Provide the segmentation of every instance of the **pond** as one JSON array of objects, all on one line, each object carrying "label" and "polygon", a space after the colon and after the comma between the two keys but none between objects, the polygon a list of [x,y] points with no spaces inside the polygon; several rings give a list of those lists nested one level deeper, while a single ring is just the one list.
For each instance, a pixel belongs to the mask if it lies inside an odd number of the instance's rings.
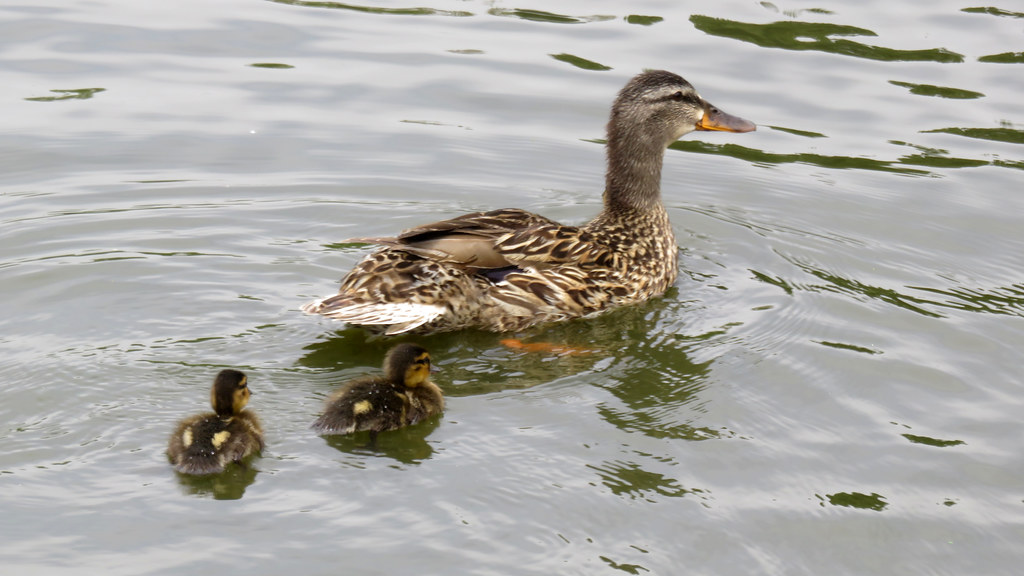
[{"label": "pond", "polygon": [[[0,417],[0,559],[16,574],[181,574],[202,572],[332,574],[1011,574],[1024,559],[1024,462],[1020,457],[1024,395],[1019,363],[1024,343],[1024,60],[1020,6],[930,2],[582,2],[518,4],[475,0],[424,0],[416,3],[235,0],[178,3],[15,1],[0,7],[4,121],[0,136]],[[690,133],[666,151],[662,191],[680,249],[680,277],[665,296],[594,318],[501,334],[470,330],[389,340],[299,311],[303,303],[335,292],[340,277],[372,248],[345,239],[380,236],[473,211],[517,206],[572,225],[585,222],[601,209],[607,112],[619,88],[645,68],[682,74],[713,104],[758,124],[756,133]],[[431,350],[448,404],[444,416],[377,438],[316,436],[309,428],[330,392],[345,380],[380,370],[384,353],[395,341],[414,341]],[[246,371],[268,445],[262,456],[213,478],[176,475],[164,452],[176,421],[208,408],[210,382],[226,366]]]}]

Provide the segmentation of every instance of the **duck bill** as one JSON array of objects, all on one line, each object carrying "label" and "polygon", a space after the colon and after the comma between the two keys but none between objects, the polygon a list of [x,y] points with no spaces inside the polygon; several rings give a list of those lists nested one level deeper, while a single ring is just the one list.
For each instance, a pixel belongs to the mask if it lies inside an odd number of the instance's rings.
[{"label": "duck bill", "polygon": [[695,129],[706,131],[718,131],[737,132],[742,133],[756,130],[756,125],[748,120],[735,116],[726,113],[709,104],[706,104],[704,114],[702,118],[698,123]]}]

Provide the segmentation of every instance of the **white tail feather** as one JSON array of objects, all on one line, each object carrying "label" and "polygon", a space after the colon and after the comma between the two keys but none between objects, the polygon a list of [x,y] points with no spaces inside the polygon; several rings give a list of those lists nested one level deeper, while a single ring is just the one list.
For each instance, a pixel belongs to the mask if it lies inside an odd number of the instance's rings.
[{"label": "white tail feather", "polygon": [[321,315],[355,325],[382,325],[389,326],[385,333],[391,335],[410,331],[439,317],[446,311],[443,305],[411,303],[356,303],[336,308],[322,309],[323,299],[302,305],[302,310],[308,313]]}]

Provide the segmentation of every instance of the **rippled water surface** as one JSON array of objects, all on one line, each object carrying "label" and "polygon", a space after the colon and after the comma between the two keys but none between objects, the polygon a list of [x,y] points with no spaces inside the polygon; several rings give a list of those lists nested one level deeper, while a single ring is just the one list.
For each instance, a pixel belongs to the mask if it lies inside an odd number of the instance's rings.
[{"label": "rippled water surface", "polygon": [[[859,2],[502,2],[426,0],[414,4],[236,0],[174,2],[14,0],[0,7],[0,287],[0,562],[11,574],[408,574],[1012,574],[1024,560],[1021,351],[1024,347],[1024,13],[1017,4]],[[336,281],[368,250],[343,239],[380,235],[469,211],[517,206],[574,224],[597,213],[603,181],[603,129],[615,91],[643,68],[666,68],[687,77],[713,104],[760,125],[753,134],[690,134],[666,153],[663,191],[682,251],[680,280],[665,297],[598,318],[503,335],[469,332],[415,338],[433,352],[449,404],[444,418],[380,437],[374,450],[360,438],[318,438],[307,429],[338,382],[377,369],[390,342],[299,312],[299,304],[335,291]],[[178,477],[163,453],[175,420],[205,409],[212,376],[228,365],[247,371],[269,447],[251,466],[202,480]],[[507,337],[586,348],[591,353],[562,356],[501,343]]]}]

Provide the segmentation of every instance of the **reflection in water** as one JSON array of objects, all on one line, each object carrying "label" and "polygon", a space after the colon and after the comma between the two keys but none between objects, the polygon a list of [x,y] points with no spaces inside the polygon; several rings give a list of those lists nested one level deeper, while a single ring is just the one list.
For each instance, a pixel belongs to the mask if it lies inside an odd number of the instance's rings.
[{"label": "reflection in water", "polygon": [[763,24],[753,24],[693,14],[690,19],[696,28],[710,35],[726,37],[770,48],[779,48],[796,51],[811,50],[883,61],[927,61],[949,63],[963,62],[964,56],[942,48],[919,50],[900,50],[869,45],[846,39],[833,39],[832,36],[878,36],[874,32],[861,28],[836,24],[786,21]]},{"label": "reflection in water", "polygon": [[827,137],[821,133],[777,126],[770,125],[764,127],[770,128],[773,130],[795,135],[810,138],[822,138]]},{"label": "reflection in water", "polygon": [[438,10],[424,7],[402,8],[389,8],[343,3],[339,2],[294,0],[270,0],[276,3],[307,7],[336,9],[375,14],[406,15],[425,15],[452,16],[461,17],[474,15],[470,12]]},{"label": "reflection in water", "polygon": [[373,337],[363,330],[354,328],[342,328],[335,336],[319,342],[315,342],[304,347],[305,354],[296,361],[299,365],[310,368],[335,370],[355,366],[368,366],[370,371],[379,369],[380,359],[384,357],[390,346],[406,339],[385,340]]},{"label": "reflection in water", "polygon": [[631,24],[649,26],[663,21],[665,18],[658,16],[632,15],[625,16],[625,21]]},{"label": "reflection in water", "polygon": [[570,346],[564,344],[545,342],[525,342],[516,338],[501,339],[501,344],[512,349],[533,352],[545,353],[558,356],[573,356],[593,354],[601,350],[597,348],[589,347]]},{"label": "reflection in water", "polygon": [[912,289],[946,297],[947,300],[929,302],[935,305],[964,311],[1024,317],[1024,284],[1015,284],[1005,287],[998,287],[986,290],[965,288],[954,288],[942,289],[917,286],[911,286]]},{"label": "reflection in water", "polygon": [[906,291],[915,291],[943,297],[943,299],[927,298],[895,289],[869,285],[857,280],[819,269],[808,263],[790,258],[786,259],[807,273],[824,281],[824,284],[799,285],[779,279],[770,277],[762,273],[754,272],[755,277],[762,281],[778,286],[789,294],[798,289],[814,292],[831,292],[882,301],[925,316],[939,318],[944,316],[934,308],[1024,317],[1024,283],[988,289],[967,288],[963,287],[939,288],[920,286],[905,286]]},{"label": "reflection in water", "polygon": [[704,388],[711,361],[695,364],[688,359],[683,349],[677,348],[670,342],[656,348],[636,346],[627,351],[613,375],[599,380],[594,383],[610,392],[622,402],[622,406],[603,404],[598,409],[601,417],[623,432],[638,432],[653,438],[673,438],[687,440],[702,440],[732,435],[727,432],[706,427],[694,427],[691,422],[699,411],[699,392]]},{"label": "reflection in water", "polygon": [[570,64],[580,69],[595,71],[605,71],[613,69],[608,66],[576,56],[569,54],[561,53],[563,54],[551,54],[550,56],[556,60]]},{"label": "reflection in water", "polygon": [[919,150],[921,153],[902,156],[898,159],[899,163],[907,165],[922,166],[933,168],[953,169],[958,168],[970,168],[983,166],[993,164],[986,160],[969,159],[952,157],[947,156],[948,152],[944,150],[913,145],[912,144],[893,141],[892,144],[900,144],[913,147]]},{"label": "reflection in water", "polygon": [[[1020,169],[1024,166],[1024,162],[947,157],[947,151],[933,148],[917,147],[920,153],[901,157],[894,161],[862,157],[832,156],[810,153],[771,153],[734,144],[712,144],[695,140],[675,142],[668,148],[688,152],[721,155],[744,160],[754,164],[771,165],[798,163],[811,165],[829,169],[855,169],[886,172],[912,176],[936,176],[935,172],[920,167],[962,168],[986,166],[995,166]],[[1002,129],[950,129],[927,131],[955,133],[977,137],[984,134],[989,139],[1019,137],[1021,131]],[[893,144],[910,145],[902,142],[892,141]]]},{"label": "reflection in water", "polygon": [[295,67],[289,64],[279,63],[273,63],[265,62],[263,63],[252,63],[247,65],[251,67],[271,69],[291,69]]},{"label": "reflection in water", "polygon": [[927,96],[932,96],[953,99],[974,99],[984,97],[983,93],[968,90],[924,84],[918,84],[889,80],[890,84],[906,88],[913,94]]},{"label": "reflection in water", "polygon": [[687,489],[679,485],[678,481],[660,474],[644,470],[636,463],[619,461],[609,462],[605,461],[599,466],[587,464],[587,467],[596,471],[601,479],[602,483],[618,496],[627,496],[631,499],[642,499],[652,503],[657,503],[656,495],[671,497],[681,497],[691,494],[696,495],[703,500],[709,500],[708,492],[701,489]]},{"label": "reflection in water", "polygon": [[[438,383],[446,396],[465,396],[492,393],[504,390],[527,388],[550,382],[567,374],[575,374],[589,370],[608,357],[608,352],[590,345],[597,341],[588,336],[588,321],[582,320],[534,329],[521,334],[523,339],[530,338],[530,343],[519,341],[521,348],[503,343],[508,334],[469,331],[423,336],[388,338],[373,336],[359,328],[347,328],[333,334],[325,340],[305,346],[306,354],[297,360],[298,364],[309,368],[335,370],[364,366],[367,372],[379,370],[380,359],[391,345],[409,339],[432,350],[433,362],[440,371],[433,380]],[[589,353],[564,354],[566,350]],[[466,350],[471,347],[474,353],[467,356]],[[545,347],[541,342],[552,344]]]},{"label": "reflection in water", "polygon": [[234,500],[241,499],[247,488],[255,481],[258,471],[246,463],[241,464],[231,464],[226,467],[224,473],[199,476],[177,473],[178,481],[186,494],[205,496],[210,496],[218,500]]},{"label": "reflection in water", "polygon": [[877,300],[929,317],[940,318],[944,316],[923,306],[932,302],[911,295],[902,293],[895,289],[870,285],[851,278],[844,277],[822,270],[817,269],[805,263],[792,262],[808,273],[826,282],[824,285],[812,285],[803,287],[810,291],[821,291],[845,294]]},{"label": "reflection in water", "polygon": [[978,57],[979,62],[994,63],[1024,63],[1024,52],[1008,52],[1003,53]]},{"label": "reflection in water", "polygon": [[862,346],[846,343],[827,341],[811,340],[816,343],[831,348],[845,350],[872,355],[882,354],[883,352],[879,350]]},{"label": "reflection in water", "polygon": [[697,364],[688,358],[685,350],[691,346],[700,346],[713,336],[708,334],[682,342],[677,333],[661,325],[676,318],[680,311],[670,300],[656,299],[641,305],[617,310],[574,326],[555,326],[534,339],[550,341],[555,339],[558,330],[573,331],[574,342],[600,342],[606,353],[565,358],[558,363],[563,368],[568,368],[567,361],[577,361],[575,368],[583,370],[588,382],[614,395],[619,402],[604,402],[596,408],[602,418],[623,432],[637,432],[653,438],[674,438],[686,440],[701,440],[732,435],[726,432],[705,427],[695,427],[691,423],[700,411],[699,392],[705,387],[711,360]]},{"label": "reflection in water", "polygon": [[902,434],[902,436],[911,442],[916,444],[920,444],[937,447],[947,447],[966,444],[965,442],[960,440],[942,440],[924,436],[909,434]]},{"label": "reflection in water", "polygon": [[821,502],[821,506],[825,506],[825,499],[834,506],[858,508],[870,510],[881,511],[888,506],[883,497],[875,493],[866,494],[855,492],[839,492],[841,493],[828,494],[823,497],[820,495],[815,495]]},{"label": "reflection in water", "polygon": [[977,139],[1020,144],[1024,144],[1024,131],[1004,126],[1000,128],[943,128],[926,131],[926,133],[944,133],[958,135]]},{"label": "reflection in water", "polygon": [[106,90],[105,88],[85,88],[83,89],[58,89],[50,90],[50,92],[58,94],[58,96],[35,97],[25,98],[26,101],[48,102],[77,99],[90,99],[93,95]]},{"label": "reflection in water", "polygon": [[1020,12],[1014,12],[992,7],[971,7],[969,8],[963,8],[961,12],[970,13],[975,13],[988,14],[998,16],[1017,18],[1024,18],[1024,13]]},{"label": "reflection in water", "polygon": [[415,465],[432,457],[434,450],[426,439],[440,424],[441,417],[437,416],[412,426],[379,433],[374,443],[370,442],[369,433],[342,434],[327,435],[323,437],[328,445],[343,453],[357,455],[380,456],[388,457],[404,464]]},{"label": "reflection in water", "polygon": [[[671,322],[678,312],[669,301],[658,299],[644,304],[612,311],[593,319],[572,321],[537,327],[519,334],[519,340],[534,343],[552,343],[569,350],[587,350],[587,354],[566,354],[557,347],[510,348],[500,342],[508,336],[481,332],[469,340],[476,351],[469,357],[466,353],[466,334],[443,334],[418,337],[416,342],[431,349],[441,371],[435,379],[448,397],[471,396],[549,384],[565,377],[582,379],[611,393],[620,401],[604,403],[597,408],[601,417],[624,432],[638,432],[651,437],[700,440],[733,436],[730,431],[695,426],[691,423],[699,409],[699,393],[704,387],[711,362],[695,363],[688,358],[686,351],[690,346],[700,346],[715,333],[682,341],[673,332],[652,330],[662,320]],[[366,366],[368,371],[376,370],[381,356],[395,340],[369,340],[365,331],[347,328],[326,340],[307,346],[307,354],[297,361],[305,367],[335,369]],[[343,440],[338,447],[354,445]]]},{"label": "reflection in water", "polygon": [[603,555],[599,555],[598,558],[606,563],[610,567],[617,570],[636,575],[642,572],[647,573],[651,571],[640,564],[620,563],[615,561]]},{"label": "reflection in water", "polygon": [[[477,352],[467,358],[465,335],[443,334],[417,337],[417,342],[437,352],[433,355],[441,371],[436,379],[447,397],[471,396],[549,384],[564,377],[582,378],[614,395],[620,401],[603,403],[597,409],[603,419],[624,432],[638,432],[650,437],[701,440],[734,436],[729,430],[695,426],[691,423],[699,412],[699,393],[705,385],[711,362],[693,363],[685,351],[691,346],[700,346],[715,333],[680,341],[677,334],[651,329],[663,319],[669,322],[678,314],[669,301],[657,299],[648,303],[612,311],[593,319],[571,321],[536,327],[520,334],[520,341],[557,344],[560,348],[510,348],[500,342],[508,335],[482,333],[472,339]],[[375,371],[381,355],[395,340],[368,340],[365,331],[347,328],[326,340],[306,347],[308,353],[297,362],[305,366],[334,369],[362,364]],[[587,350],[588,354],[566,354],[560,349]],[[354,446],[348,441],[341,441],[337,448]]]},{"label": "reflection in water", "polygon": [[493,16],[514,17],[531,21],[551,23],[570,24],[574,24],[605,21],[614,19],[614,16],[602,15],[587,16],[577,17],[553,13],[539,10],[525,9],[514,9],[492,8],[487,12]]},{"label": "reflection in water", "polygon": [[693,153],[716,154],[744,160],[755,164],[770,165],[793,163],[801,163],[831,169],[856,169],[897,173],[899,174],[924,176],[931,175],[929,171],[901,166],[897,162],[861,157],[832,156],[810,153],[794,153],[788,154],[772,153],[733,144],[725,144],[717,145],[694,140],[674,142],[669,148]]}]

